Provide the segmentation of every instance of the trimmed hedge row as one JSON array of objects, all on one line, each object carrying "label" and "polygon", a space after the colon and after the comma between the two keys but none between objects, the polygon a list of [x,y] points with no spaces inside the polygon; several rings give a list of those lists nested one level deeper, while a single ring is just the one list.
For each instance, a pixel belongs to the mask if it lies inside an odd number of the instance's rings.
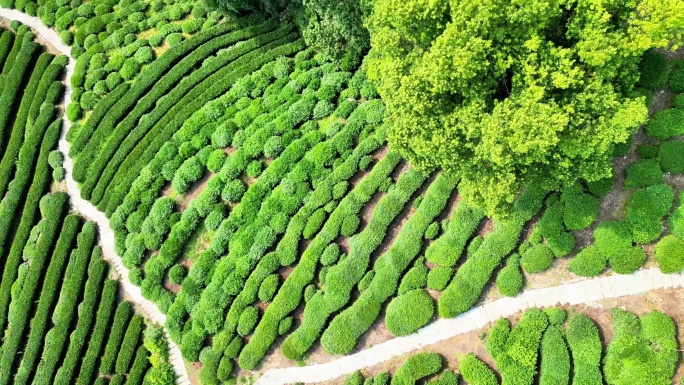
[{"label": "trimmed hedge row", "polygon": [[86,276],[89,260],[96,241],[97,229],[94,223],[88,222],[83,227],[77,239],[77,247],[71,254],[64,276],[64,282],[60,291],[60,296],[52,314],[53,328],[45,335],[45,346],[33,380],[33,384],[40,385],[46,385],[51,383],[66,344],[71,323],[77,311],[78,300],[86,280]]},{"label": "trimmed hedge row", "polygon": [[[287,44],[285,40],[267,44],[241,57],[206,79],[197,87],[187,94],[158,122],[147,133],[144,139],[135,144],[135,149],[127,153],[128,148],[121,147],[108,166],[121,164],[116,171],[111,171],[112,177],[103,176],[98,182],[101,190],[110,190],[116,196],[112,201],[111,197],[98,205],[103,207],[118,206],[132,183],[146,164],[152,159],[154,155],[193,112],[199,110],[201,106],[222,94],[238,79],[280,56],[290,54],[303,48],[301,39]],[[115,186],[109,186],[109,179],[113,182]],[[130,134],[128,138],[134,138]]]},{"label": "trimmed hedge row", "polygon": [[[287,358],[298,359],[308,350],[319,337],[327,323],[329,317],[347,304],[351,297],[351,293],[355,286],[362,278],[369,266],[371,254],[382,242],[389,226],[400,213],[415,192],[420,188],[428,177],[417,170],[411,169],[399,177],[394,189],[380,199],[374,209],[372,218],[363,231],[353,238],[350,243],[350,250],[347,257],[334,266],[330,267],[326,276],[326,290],[319,295],[315,295],[305,306],[301,326],[284,341],[282,348],[283,353]],[[339,354],[338,349],[326,343],[325,333],[321,341],[326,351]],[[335,323],[333,319],[331,326]]]},{"label": "trimmed hedge row", "polygon": [[429,245],[425,252],[425,256],[428,261],[437,265],[445,267],[450,267],[455,266],[462,254],[468,241],[485,215],[480,209],[461,201],[452,214],[450,223],[443,235]]},{"label": "trimmed hedge row", "polygon": [[472,256],[462,265],[451,282],[443,292],[438,302],[439,316],[446,318],[453,317],[468,310],[476,303],[491,275],[502,259],[514,249],[518,242],[520,234],[525,224],[540,208],[544,194],[539,190],[527,189],[515,204],[510,217],[504,221],[495,223],[495,230],[486,235],[482,244]]},{"label": "trimmed hedge row", "polygon": [[508,320],[504,318],[499,319],[489,332],[486,349],[495,360],[502,379],[502,384],[509,384],[532,385],[536,371],[540,340],[549,323],[545,314],[539,308],[532,308],[524,313],[522,318],[516,326],[511,330],[511,326]]},{"label": "trimmed hedge row", "polygon": [[[323,334],[320,342],[327,351],[338,354],[345,354],[352,350],[359,338],[370,328],[381,312],[384,302],[396,293],[398,284],[402,274],[419,254],[422,248],[422,238],[426,229],[442,211],[457,185],[458,178],[443,174],[439,174],[428,188],[420,205],[404,225],[401,231],[387,252],[377,259],[373,268],[375,274],[369,286],[352,305],[334,318]],[[414,328],[424,326],[419,324],[428,320],[432,314],[430,312],[421,317],[420,322],[412,322],[408,319],[391,321],[387,318],[388,325],[404,323],[411,326],[400,331],[406,332]],[[398,182],[396,188],[388,193],[387,197],[400,188]],[[340,266],[351,258],[347,258],[337,265]],[[375,208],[381,208],[380,204]]]},{"label": "trimmed hedge row", "polygon": [[[305,286],[309,284],[314,277],[320,255],[323,251],[339,234],[339,230],[344,218],[349,215],[356,215],[397,165],[401,158],[397,152],[390,152],[376,164],[368,175],[345,197],[331,214],[327,222],[302,255],[297,266],[284,282],[270,306],[266,309],[249,342],[240,353],[239,362],[241,368],[250,370],[255,367],[265,354],[276,338],[280,321],[286,317],[299,306]],[[283,244],[287,237],[287,233],[277,248],[279,255],[284,248],[295,247],[296,254],[296,243],[292,245]],[[303,229],[303,222],[299,230]]]},{"label": "trimmed hedge row", "polygon": [[0,34],[0,68],[4,66],[5,61],[9,54],[14,41],[14,34],[9,31],[2,31],[2,34]]},{"label": "trimmed hedge row", "polygon": [[130,368],[131,362],[137,350],[144,326],[144,320],[142,316],[135,314],[128,325],[115,361],[115,372],[118,374],[124,374],[128,372]]},{"label": "trimmed hedge row", "polygon": [[[7,176],[0,178],[0,196],[4,196],[7,186],[10,181],[9,175],[12,175],[12,171],[16,164],[16,159],[24,139],[26,128],[31,126],[27,122],[28,115],[30,107],[36,97],[37,89],[44,72],[52,59],[52,54],[44,53],[39,56],[28,83],[23,91],[23,95],[14,119],[13,125],[7,146],[0,162],[0,175]],[[54,104],[54,101],[45,101],[50,104]]]},{"label": "trimmed hedge row", "polygon": [[475,355],[471,353],[463,357],[460,361],[459,368],[464,380],[471,385],[498,385],[498,381],[495,374],[485,363],[478,359]]},{"label": "trimmed hedge row", "polygon": [[[6,76],[3,76],[3,86],[0,95],[0,148],[3,152],[7,141],[6,136],[10,131],[7,127],[16,105],[20,102],[19,94],[22,90],[22,83],[25,78],[28,71],[32,71],[34,66],[33,57],[38,52],[39,46],[31,40],[21,44],[21,48],[16,57],[16,60],[12,63],[11,70]],[[9,62],[4,65],[7,66]]]},{"label": "trimmed hedge row", "polygon": [[[33,374],[42,349],[45,336],[50,319],[61,288],[64,272],[71,249],[81,225],[80,217],[73,215],[68,215],[65,219],[57,242],[52,253],[51,259],[44,276],[36,311],[30,323],[30,332],[24,350],[21,362],[12,384],[19,384],[24,385],[29,381]],[[94,242],[95,232],[91,230],[81,238],[85,238],[84,242],[91,244]]]},{"label": "trimmed hedge row", "polygon": [[585,315],[576,313],[568,318],[566,333],[567,341],[571,351],[573,366],[572,384],[601,384],[603,380],[599,366],[600,366],[602,351],[602,344],[597,327],[593,321]]},{"label": "trimmed hedge row", "polygon": [[541,359],[539,378],[539,385],[566,385],[570,384],[570,377],[571,367],[570,356],[565,338],[561,329],[554,325],[549,325],[542,338],[540,351]]},{"label": "trimmed hedge row", "polygon": [[385,322],[388,330],[395,336],[402,336],[411,334],[428,323],[431,319],[434,313],[434,301],[423,289],[416,289],[400,295],[393,299],[387,307]]},{"label": "trimmed hedge row", "polygon": [[395,373],[390,382],[391,385],[414,385],[418,380],[432,375],[442,370],[443,360],[442,356],[436,353],[419,353],[409,357],[399,369]]},{"label": "trimmed hedge row", "polygon": [[654,311],[639,318],[636,315],[615,307],[612,311],[613,319],[613,336],[605,357],[603,369],[606,382],[610,384],[639,383],[672,383],[679,357],[675,327],[673,320],[661,312]]},{"label": "trimmed hedge row", "polygon": [[81,353],[87,341],[97,310],[100,299],[100,293],[102,293],[102,302],[112,302],[116,295],[116,285],[113,283],[109,284],[105,284],[105,275],[108,268],[107,264],[101,257],[101,249],[97,245],[91,254],[88,269],[88,277],[83,291],[84,295],[83,299],[79,306],[78,316],[75,327],[69,338],[69,344],[61,366],[57,371],[54,380],[54,384],[61,385],[71,384],[77,367],[81,359]]},{"label": "trimmed hedge row", "polygon": [[139,346],[136,351],[135,357],[131,368],[129,373],[127,377],[126,385],[139,385],[143,384],[143,380],[148,369],[150,365],[149,357],[149,353],[145,347],[146,346]]},{"label": "trimmed hedge row", "polygon": [[[197,34],[176,46],[172,47],[150,65],[146,67],[131,87],[123,84],[117,87],[116,91],[106,96],[96,107],[85,125],[81,127],[76,138],[72,141],[73,157],[81,153],[88,143],[92,143],[92,136],[101,125],[105,129],[111,129],[119,119],[139,101],[150,87],[160,82],[160,78],[171,68],[170,72],[177,67],[183,69],[176,81],[191,67],[180,66],[180,63],[197,63],[187,57],[197,58],[201,61],[209,54],[200,46],[231,31],[235,26],[227,23]],[[86,65],[90,61],[81,59],[76,63]],[[85,73],[84,69],[76,68],[76,73]],[[71,85],[77,88],[80,84],[74,84],[75,78]],[[110,133],[104,133],[103,141]],[[199,52],[193,56],[194,50]],[[181,58],[189,60],[184,62]]]},{"label": "trimmed hedge row", "polygon": [[118,305],[113,322],[110,328],[106,346],[100,362],[99,373],[104,374],[113,374],[115,366],[117,355],[120,349],[130,322],[134,312],[132,306],[129,302],[122,302]]},{"label": "trimmed hedge row", "polygon": [[[135,132],[145,132],[179,100],[199,83],[240,56],[260,46],[262,41],[270,41],[272,34],[276,39],[289,32],[290,28],[282,29],[282,33],[273,33],[253,38],[257,35],[272,29],[274,25],[266,24],[223,35],[219,35],[198,47],[194,45],[185,57],[166,72],[172,61],[164,58],[170,51],[148,67],[130,89],[100,122],[94,132],[90,134],[88,143],[80,153],[74,166],[74,179],[87,182],[92,178],[91,171],[100,174],[126,137],[135,129]],[[217,60],[209,61],[197,71],[195,66],[217,51],[239,41],[252,38],[231,50],[229,54],[219,56]],[[83,185],[92,189],[98,179]],[[150,108],[154,108],[147,116],[142,117]],[[180,53],[174,52],[172,57],[178,57]],[[148,78],[152,78],[155,82],[151,83]]]},{"label": "trimmed hedge row", "polygon": [[[18,276],[12,287],[12,301],[9,308],[8,319],[9,323],[5,335],[0,363],[0,383],[6,384],[11,381],[12,369],[20,346],[24,339],[24,332],[30,320],[30,315],[39,285],[41,284],[45,266],[56,243],[64,243],[69,234],[65,232],[65,238],[58,237],[57,233],[61,227],[62,219],[65,214],[68,197],[65,193],[56,193],[47,197],[43,203],[45,220],[40,228],[41,236],[38,240],[32,255],[27,256],[30,260],[30,266],[25,264],[23,269],[20,268]],[[68,230],[67,222],[72,223],[71,228],[76,218],[71,216],[69,221],[65,221],[65,226]]]},{"label": "trimmed hedge row", "polygon": [[[0,214],[4,218],[12,218],[21,211],[21,216],[17,226],[6,258],[0,286],[0,329],[5,329],[10,300],[11,288],[17,276],[19,266],[21,262],[24,245],[29,238],[31,230],[38,219],[39,209],[41,198],[50,184],[50,177],[48,161],[48,155],[57,143],[61,127],[61,121],[57,120],[50,125],[40,141],[32,135],[25,142],[28,147],[20,149],[20,156],[15,180],[10,186],[9,193],[0,204]],[[0,243],[3,247],[7,243],[13,220],[0,221]],[[40,142],[40,149],[37,161],[35,165],[28,164],[29,153],[37,147]],[[59,200],[63,206],[68,199],[67,194],[54,194],[50,200]],[[32,181],[27,193],[23,186],[32,176]],[[21,197],[25,197],[23,207],[19,208]],[[34,127],[30,132],[39,133],[38,127]]]},{"label": "trimmed hedge row", "polygon": [[[86,385],[91,383],[96,369],[95,365],[97,360],[101,355],[102,348],[108,331],[111,327],[111,322],[112,314],[116,305],[116,297],[118,289],[118,285],[117,281],[107,279],[102,290],[102,295],[96,317],[95,324],[88,342],[88,346],[84,354],[80,355],[81,365],[75,383],[77,385]],[[69,375],[69,372],[64,375]]]}]

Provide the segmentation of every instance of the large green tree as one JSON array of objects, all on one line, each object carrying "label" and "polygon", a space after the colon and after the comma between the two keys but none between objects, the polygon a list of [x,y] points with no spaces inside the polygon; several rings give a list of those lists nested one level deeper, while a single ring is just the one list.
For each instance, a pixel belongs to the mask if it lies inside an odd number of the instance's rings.
[{"label": "large green tree", "polygon": [[478,204],[492,214],[504,213],[524,185],[534,183],[552,189],[584,179],[592,181],[609,176],[612,171],[610,160],[614,144],[623,142],[648,118],[643,99],[634,96],[633,86],[638,79],[638,61],[645,50],[655,47],[666,47],[674,39],[682,39],[684,1],[674,0],[376,0],[366,24],[371,34],[371,51],[367,75],[378,84],[378,89],[388,108],[390,146],[401,150],[413,165],[427,169],[438,167],[462,177],[460,189],[465,198]]}]

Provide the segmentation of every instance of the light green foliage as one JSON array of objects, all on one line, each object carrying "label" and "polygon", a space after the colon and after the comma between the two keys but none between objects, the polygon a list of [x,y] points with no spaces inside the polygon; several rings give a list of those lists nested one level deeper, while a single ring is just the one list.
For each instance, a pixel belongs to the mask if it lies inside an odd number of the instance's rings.
[{"label": "light green foliage", "polygon": [[679,205],[673,211],[670,215],[668,220],[669,226],[669,230],[672,234],[676,235],[681,238],[684,237],[684,193],[680,193],[679,200],[678,198]]},{"label": "light green foliage", "polygon": [[438,166],[461,177],[460,191],[467,200],[477,202],[491,214],[511,205],[521,186],[534,182],[550,188],[572,183],[581,178],[591,181],[609,176],[612,169],[611,159],[614,144],[625,142],[630,134],[647,119],[643,100],[624,96],[638,79],[638,64],[641,54],[649,48],[665,46],[682,23],[680,2],[645,0],[628,4],[594,3],[590,6],[572,1],[531,1],[520,3],[505,1],[457,1],[447,2],[376,0],[366,23],[371,34],[371,44],[376,52],[368,57],[368,76],[378,84],[378,92],[387,104],[389,121],[388,141],[391,147],[401,150],[413,165],[428,168]]},{"label": "light green foliage", "polygon": [[574,313],[568,320],[566,331],[566,337],[571,353],[573,365],[572,384],[577,385],[598,385],[603,383],[600,368],[602,349],[602,344],[597,327],[591,319],[584,314]]},{"label": "light green foliage", "polygon": [[524,278],[520,269],[520,258],[516,253],[508,259],[505,266],[498,274],[496,278],[496,286],[503,295],[511,297],[517,296],[521,292],[524,282]]},{"label": "light green foliage", "polygon": [[473,354],[468,354],[460,360],[460,366],[459,368],[464,380],[471,385],[499,385],[495,374],[485,363],[480,360]]},{"label": "light green foliage", "polygon": [[607,263],[607,259],[599,250],[595,245],[591,245],[581,250],[577,255],[575,255],[569,264],[569,270],[574,273],[581,276],[590,277],[596,276],[603,272]]},{"label": "light green foliage", "polygon": [[559,326],[563,324],[567,318],[567,313],[564,309],[560,308],[549,308],[544,310],[544,312],[548,319],[550,324],[555,326]]},{"label": "light green foliage", "polygon": [[436,353],[418,353],[408,358],[404,364],[396,371],[391,381],[391,385],[414,385],[418,380],[436,373],[442,368],[443,360],[442,356]]},{"label": "light green foliage", "polygon": [[667,235],[657,243],[654,250],[655,258],[661,271],[664,273],[675,273],[684,270],[684,240],[674,235]]},{"label": "light green foliage", "polygon": [[565,226],[569,230],[580,230],[586,228],[595,220],[598,213],[600,204],[597,198],[589,194],[584,193],[579,186],[565,187],[560,199],[565,205],[563,213]]},{"label": "light green foliage", "polygon": [[437,266],[432,269],[428,274],[427,279],[427,287],[431,289],[440,291],[444,289],[453,275],[453,269],[448,267],[441,267]]},{"label": "light green foliage", "polygon": [[542,338],[540,351],[541,359],[539,381],[539,385],[569,385],[571,367],[570,356],[566,342],[561,329],[551,324],[544,333]]},{"label": "light green foliage", "polygon": [[660,183],[662,182],[662,172],[658,160],[654,159],[645,159],[643,160],[639,160],[629,166],[626,170],[626,177],[624,183],[624,187],[629,189],[632,188],[644,187]]},{"label": "light green foliage", "polygon": [[417,289],[408,292],[393,299],[387,307],[385,322],[388,330],[395,336],[401,336],[411,334],[429,322],[434,312],[434,304],[432,299],[423,289]]},{"label": "light green foliage", "polygon": [[639,318],[635,315],[619,308],[613,308],[612,312],[613,318],[613,337],[608,347],[603,369],[606,382],[610,385],[644,384],[646,385],[671,384],[679,358],[677,350],[677,342],[674,322],[666,315],[658,311],[654,311]]},{"label": "light green foliage", "polygon": [[428,277],[428,268],[423,264],[418,264],[408,270],[402,279],[397,292],[401,295],[408,292],[412,290],[422,288],[426,286]]},{"label": "light green foliage", "polygon": [[502,379],[502,385],[515,385],[532,384],[536,370],[539,345],[542,335],[548,324],[548,320],[545,314],[536,307],[525,312],[519,323],[511,330],[510,324],[506,318],[499,319],[491,329],[487,341],[486,348],[488,352],[495,360]]},{"label": "light green foliage", "polygon": [[537,273],[545,270],[550,267],[553,261],[554,257],[549,247],[543,244],[538,244],[533,246],[523,253],[520,264],[527,273]]},{"label": "light green foliage", "polygon": [[363,375],[362,375],[360,371],[356,371],[351,375],[347,377],[343,383],[343,385],[362,385],[364,381]]}]

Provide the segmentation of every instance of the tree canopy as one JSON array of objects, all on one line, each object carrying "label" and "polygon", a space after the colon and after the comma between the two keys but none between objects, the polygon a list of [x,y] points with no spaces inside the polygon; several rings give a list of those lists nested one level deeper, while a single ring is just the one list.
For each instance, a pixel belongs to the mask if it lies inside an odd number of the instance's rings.
[{"label": "tree canopy", "polygon": [[673,41],[681,41],[684,16],[684,3],[678,0],[528,0],[437,1],[429,0],[376,0],[366,23],[371,35],[372,50],[368,58],[368,76],[378,84],[378,90],[387,106],[390,146],[400,150],[413,165],[425,169],[440,168],[461,177],[460,191],[465,198],[478,204],[492,214],[504,213],[524,185],[532,183],[551,189],[583,179],[594,181],[610,176],[613,145],[624,142],[648,118],[644,98],[637,97],[632,88],[638,80],[638,64],[643,52],[654,47],[665,47]]}]

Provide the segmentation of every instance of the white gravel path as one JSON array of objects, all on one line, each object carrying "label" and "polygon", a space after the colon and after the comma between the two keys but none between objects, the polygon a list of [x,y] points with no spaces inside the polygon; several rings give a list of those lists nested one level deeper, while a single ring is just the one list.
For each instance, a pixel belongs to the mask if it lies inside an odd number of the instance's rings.
[{"label": "white gravel path", "polygon": [[[66,117],[63,117],[63,126],[58,145],[60,151],[65,155],[64,166],[66,173],[66,179],[67,191],[70,197],[72,209],[87,219],[96,223],[99,227],[103,258],[112,265],[127,296],[135,305],[136,309],[151,321],[164,326],[167,317],[159,309],[156,304],[144,298],[139,287],[132,284],[128,278],[129,271],[122,263],[114,248],[114,234],[111,228],[107,217],[89,202],[81,198],[79,186],[72,178],[73,160],[68,156],[70,145],[65,138],[71,124]],[[74,72],[75,61],[70,55],[70,48],[63,43],[55,31],[45,26],[39,18],[30,16],[15,10],[0,8],[0,16],[9,20],[17,20],[31,28],[45,40],[61,53],[69,57],[69,61],[66,67],[65,83],[66,87],[64,101],[71,101],[72,90],[70,79]],[[167,331],[164,330],[169,344],[170,360],[178,377],[177,385],[189,385],[190,383],[184,361],[178,347],[170,338]]]},{"label": "white gravel path", "polygon": [[529,290],[514,298],[503,298],[472,309],[457,317],[449,319],[440,319],[410,335],[393,339],[328,363],[302,367],[294,367],[268,370],[254,385],[279,385],[283,384],[324,382],[348,375],[358,370],[373,366],[449,338],[481,328],[502,317],[507,317],[533,307],[549,307],[559,305],[574,305],[638,294],[656,289],[684,287],[684,277],[683,273],[671,274],[663,274],[656,267],[639,271],[631,275],[616,275],[585,280],[555,287]]}]

